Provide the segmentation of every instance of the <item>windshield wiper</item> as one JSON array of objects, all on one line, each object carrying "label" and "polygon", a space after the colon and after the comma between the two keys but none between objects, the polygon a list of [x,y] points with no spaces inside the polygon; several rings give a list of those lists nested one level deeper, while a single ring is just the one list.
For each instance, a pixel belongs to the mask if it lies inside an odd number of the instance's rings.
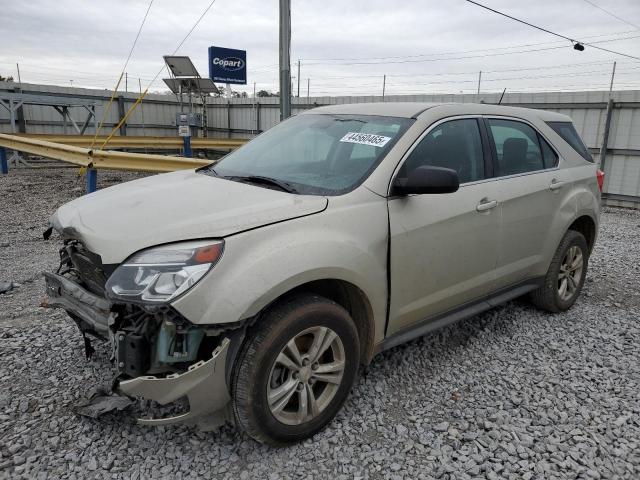
[{"label": "windshield wiper", "polygon": [[270,185],[278,187],[281,190],[290,193],[298,193],[297,189],[287,182],[269,177],[264,176],[252,175],[247,176],[228,176],[224,177],[224,178],[250,183]]}]

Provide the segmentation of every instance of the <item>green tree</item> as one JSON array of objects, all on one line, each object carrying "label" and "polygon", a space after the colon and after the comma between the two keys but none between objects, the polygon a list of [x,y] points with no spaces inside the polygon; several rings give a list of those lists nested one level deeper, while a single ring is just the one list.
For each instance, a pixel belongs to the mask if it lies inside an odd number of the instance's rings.
[{"label": "green tree", "polygon": [[0,81],[1,81],[13,82],[13,78],[12,76],[6,77],[2,77],[4,76],[0,75]]}]

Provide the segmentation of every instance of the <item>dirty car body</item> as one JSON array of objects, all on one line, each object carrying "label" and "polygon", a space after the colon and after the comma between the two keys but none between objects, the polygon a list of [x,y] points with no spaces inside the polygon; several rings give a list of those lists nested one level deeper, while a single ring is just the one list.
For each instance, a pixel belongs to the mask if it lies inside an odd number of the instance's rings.
[{"label": "dirty car body", "polygon": [[[555,113],[487,105],[390,103],[331,106],[315,109],[283,122],[212,166],[150,177],[104,189],[61,206],[51,219],[51,227],[61,236],[60,266],[56,273],[45,273],[48,306],[65,309],[80,328],[89,355],[92,337],[109,341],[116,375],[114,391],[122,395],[152,399],[164,405],[188,397],[190,411],[174,417],[140,420],[146,424],[201,423],[217,424],[234,417],[256,439],[284,444],[315,432],[336,413],[353,361],[366,364],[378,352],[531,291],[545,309],[563,311],[574,302],[586,273],[586,260],[596,238],[599,210],[596,166],[570,137],[571,119]],[[242,375],[255,369],[258,399],[268,405],[265,431],[242,413],[248,404],[233,397],[245,395]],[[291,339],[284,338],[289,313],[299,311],[309,317]],[[242,364],[272,346],[275,350],[264,370]],[[316,306],[336,321],[325,324],[313,317]],[[270,437],[268,427],[280,432]]]}]

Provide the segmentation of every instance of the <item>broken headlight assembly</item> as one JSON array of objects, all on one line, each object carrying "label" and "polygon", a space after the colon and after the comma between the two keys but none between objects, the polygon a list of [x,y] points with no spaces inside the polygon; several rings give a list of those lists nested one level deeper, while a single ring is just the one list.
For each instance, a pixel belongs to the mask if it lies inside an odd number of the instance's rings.
[{"label": "broken headlight assembly", "polygon": [[168,303],[187,291],[201,279],[216,263],[222,255],[224,244],[222,240],[206,240],[182,242],[155,247],[141,251],[133,255],[117,268],[106,283],[106,296],[115,302],[150,304],[157,304]]}]

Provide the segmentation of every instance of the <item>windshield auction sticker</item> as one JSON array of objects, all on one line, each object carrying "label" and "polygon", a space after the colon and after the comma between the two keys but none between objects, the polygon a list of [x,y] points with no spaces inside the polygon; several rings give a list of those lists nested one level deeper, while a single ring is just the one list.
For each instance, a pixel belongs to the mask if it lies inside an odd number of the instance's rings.
[{"label": "windshield auction sticker", "polygon": [[380,135],[361,133],[355,132],[349,132],[339,141],[342,142],[353,143],[378,147],[382,147],[386,145],[391,139],[391,137],[384,136]]}]

